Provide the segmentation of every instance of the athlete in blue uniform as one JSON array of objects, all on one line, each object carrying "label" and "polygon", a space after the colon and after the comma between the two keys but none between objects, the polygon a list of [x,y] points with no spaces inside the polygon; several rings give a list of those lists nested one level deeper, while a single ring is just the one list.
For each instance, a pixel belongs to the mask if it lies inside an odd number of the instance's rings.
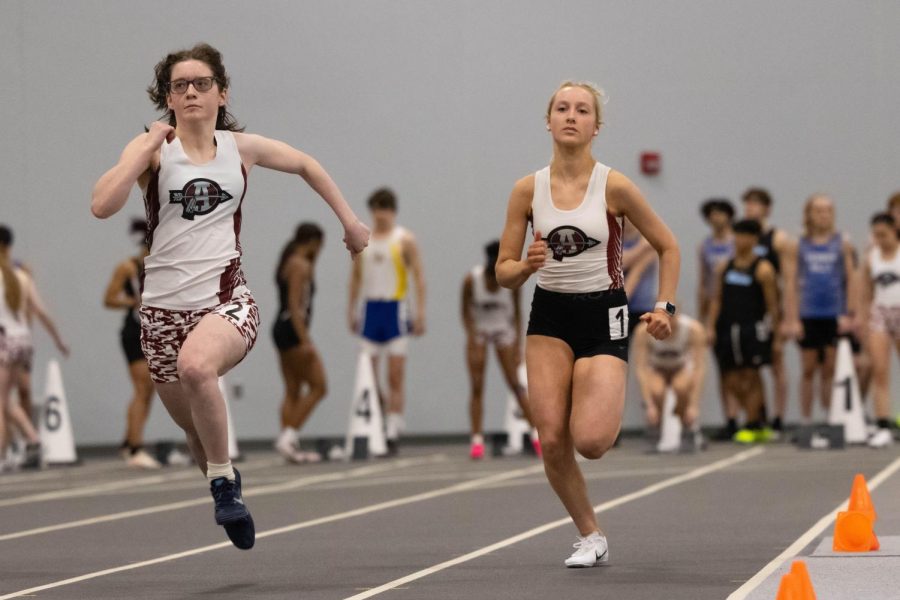
[{"label": "athlete in blue uniform", "polygon": [[785,330],[798,340],[801,348],[802,376],[800,386],[801,416],[805,425],[812,421],[813,399],[816,374],[819,374],[819,392],[821,405],[827,410],[834,368],[836,340],[839,334],[848,334],[851,329],[853,312],[848,305],[856,296],[852,289],[853,271],[852,245],[840,232],[835,231],[835,211],[833,201],[825,195],[817,194],[809,198],[804,207],[804,234],[797,245],[797,269],[791,269],[792,278],[786,282],[798,300],[797,310],[790,318]]}]

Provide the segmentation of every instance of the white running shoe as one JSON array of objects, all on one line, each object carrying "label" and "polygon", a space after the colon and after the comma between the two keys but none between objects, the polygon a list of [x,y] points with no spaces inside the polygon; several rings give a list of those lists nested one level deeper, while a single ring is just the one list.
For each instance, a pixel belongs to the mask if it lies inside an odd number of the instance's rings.
[{"label": "white running shoe", "polygon": [[162,465],[153,457],[148,454],[145,450],[142,449],[137,452],[129,456],[127,460],[127,466],[135,468],[149,470],[153,470],[160,469]]},{"label": "white running shoe", "polygon": [[885,448],[891,446],[893,443],[893,435],[890,429],[881,428],[869,438],[867,445],[872,448]]},{"label": "white running shoe", "polygon": [[566,567],[573,568],[578,568],[593,567],[609,561],[609,552],[606,537],[595,532],[586,537],[578,537],[579,541],[574,544],[575,551],[565,562]]}]

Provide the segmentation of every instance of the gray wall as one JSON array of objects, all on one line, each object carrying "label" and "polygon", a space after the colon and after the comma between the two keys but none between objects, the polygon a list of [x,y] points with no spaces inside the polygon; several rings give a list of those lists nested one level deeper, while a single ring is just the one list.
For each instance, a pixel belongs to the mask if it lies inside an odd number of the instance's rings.
[{"label": "gray wall", "polygon": [[[566,77],[596,80],[608,91],[607,123],[595,145],[596,157],[633,178],[682,241],[685,261],[680,288],[681,305],[693,310],[695,282],[694,247],[704,233],[696,213],[699,200],[712,195],[736,196],[749,184],[762,184],[774,192],[776,223],[796,232],[803,199],[814,190],[827,190],[838,200],[839,225],[863,241],[868,217],[897,187],[900,129],[893,105],[900,94],[898,75],[900,4],[888,1],[629,2],[413,1],[197,2],[1,1],[0,6],[0,120],[4,125],[0,172],[5,190],[0,221],[12,224],[18,236],[16,255],[27,260],[74,353],[62,366],[79,442],[119,441],[129,386],[116,335],[122,317],[101,307],[101,294],[114,265],[131,251],[125,233],[128,217],[144,213],[137,192],[120,215],[103,222],[92,218],[88,209],[91,186],[133,136],[155,116],[144,92],[154,65],[166,52],[204,39],[223,51],[232,80],[232,109],[250,131],[282,139],[318,157],[362,216],[367,193],[386,183],[400,194],[400,221],[418,234],[430,288],[428,334],[411,344],[408,425],[415,432],[464,431],[467,388],[458,313],[459,284],[466,270],[481,259],[481,245],[501,231],[507,196],[515,179],[546,164],[552,150],[541,119],[549,93]],[[341,232],[323,204],[296,178],[259,169],[251,173],[244,224],[245,269],[266,321],[256,349],[230,377],[244,386],[246,397],[233,405],[239,436],[258,437],[274,434],[281,386],[268,330],[277,306],[271,274],[281,245],[301,218],[323,222],[328,236],[320,264],[313,331],[328,371],[331,393],[308,425],[310,434],[343,432],[353,377],[355,346],[344,321],[349,262],[340,244]],[[494,365],[489,374],[487,426],[498,426],[504,394]],[[651,180],[637,173],[639,152],[648,148],[663,153],[663,174]],[[40,333],[35,386],[40,393],[51,343]],[[157,405],[148,437],[173,436],[174,429]],[[707,422],[719,421],[719,408],[710,386],[703,414]],[[626,422],[640,422],[632,385]],[[796,373],[796,351],[788,355]]]}]

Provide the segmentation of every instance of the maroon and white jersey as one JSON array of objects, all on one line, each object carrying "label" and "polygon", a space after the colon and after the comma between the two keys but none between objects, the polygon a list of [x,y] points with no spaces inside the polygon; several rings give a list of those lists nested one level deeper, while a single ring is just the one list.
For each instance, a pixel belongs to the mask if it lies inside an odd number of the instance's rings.
[{"label": "maroon and white jersey", "polygon": [[159,169],[151,178],[145,194],[150,254],[145,258],[142,299],[145,306],[177,310],[194,310],[219,305],[231,299],[236,289],[246,284],[241,265],[240,229],[241,225],[241,205],[246,189],[246,175],[233,134],[228,131],[215,131],[215,141],[217,146],[215,159],[201,165],[194,164],[187,156],[178,138],[161,146]]},{"label": "maroon and white jersey", "polygon": [[579,206],[570,210],[561,210],[554,205],[551,197],[550,166],[535,173],[532,213],[534,230],[540,231],[548,246],[551,255],[538,272],[537,285],[546,290],[565,293],[580,293],[622,288],[624,283],[621,265],[623,217],[616,217],[607,211],[606,186],[610,168],[598,162],[594,166],[584,198]]}]

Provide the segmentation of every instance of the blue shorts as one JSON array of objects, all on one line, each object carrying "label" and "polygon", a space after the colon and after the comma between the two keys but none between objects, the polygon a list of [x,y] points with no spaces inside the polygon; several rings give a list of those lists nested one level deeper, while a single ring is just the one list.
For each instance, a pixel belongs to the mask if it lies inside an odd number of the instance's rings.
[{"label": "blue shorts", "polygon": [[365,304],[364,321],[362,329],[362,337],[377,344],[384,344],[398,337],[404,336],[409,332],[410,328],[406,313],[405,305],[402,301],[394,300],[367,300]]}]

